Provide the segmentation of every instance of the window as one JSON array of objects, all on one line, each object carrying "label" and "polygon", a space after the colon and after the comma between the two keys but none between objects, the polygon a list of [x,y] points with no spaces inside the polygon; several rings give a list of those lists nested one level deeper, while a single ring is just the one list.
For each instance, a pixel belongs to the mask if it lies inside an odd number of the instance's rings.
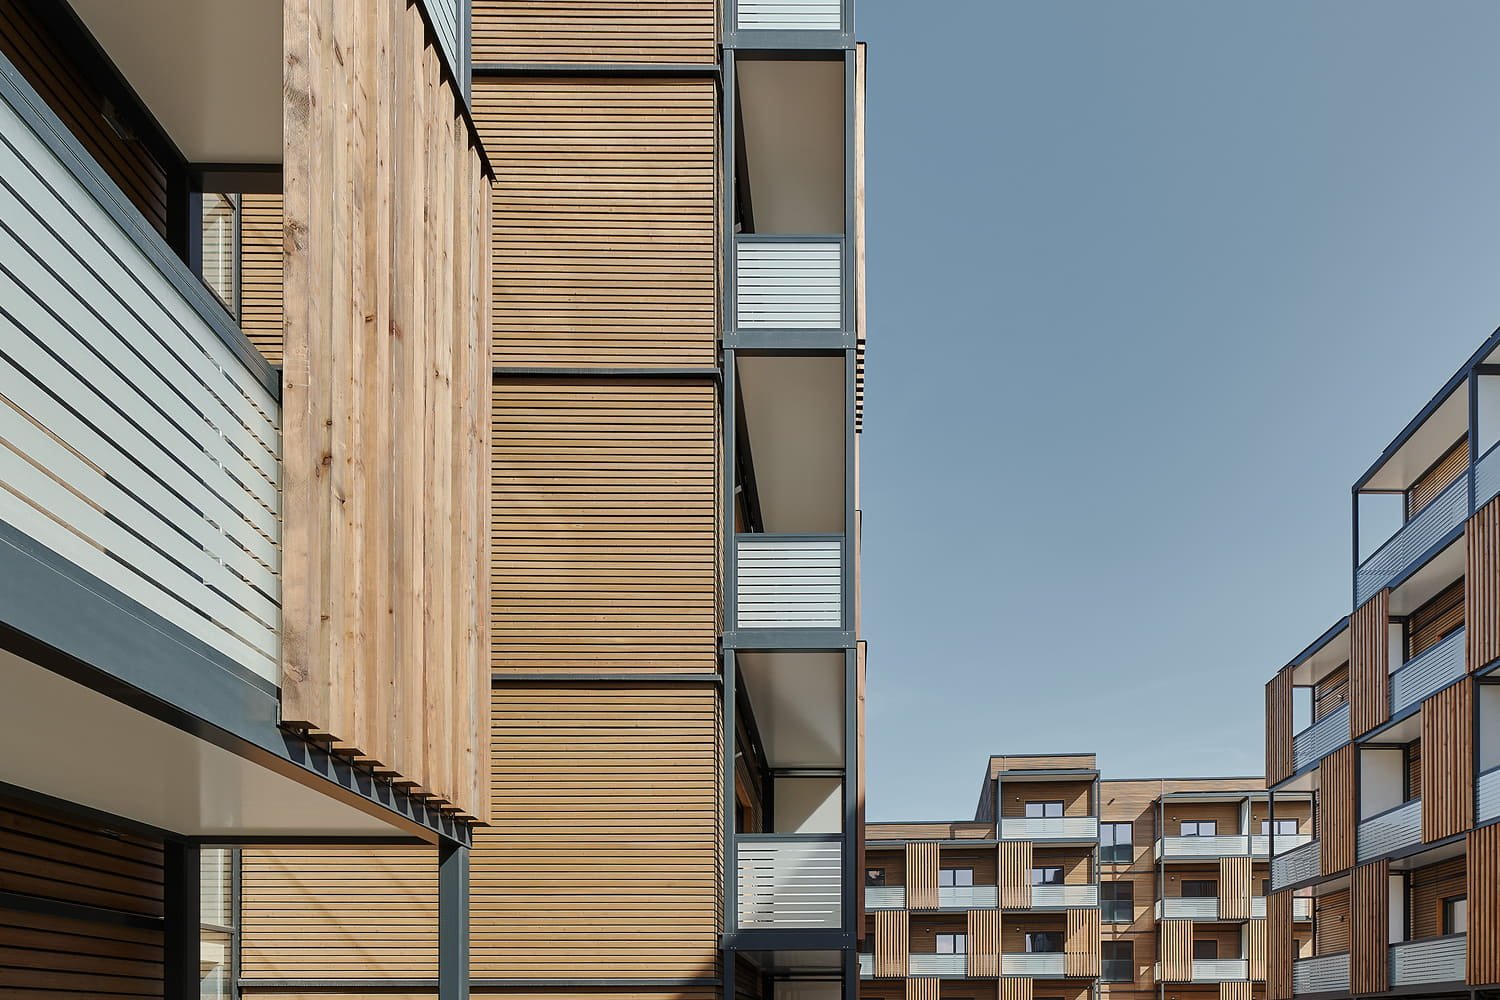
[{"label": "window", "polygon": [[1058,953],[1063,951],[1063,933],[1054,931],[1047,931],[1043,932],[1025,932],[1025,949],[1027,953]]},{"label": "window", "polygon": [[1131,923],[1134,917],[1133,883],[1128,881],[1113,881],[1100,883],[1101,919],[1106,922],[1119,923]]},{"label": "window", "polygon": [[967,953],[967,935],[963,933],[956,934],[936,934],[936,954],[962,955]]},{"label": "window", "polygon": [[944,868],[939,871],[939,887],[966,887],[973,886],[973,868]]},{"label": "window", "polygon": [[1063,816],[1063,803],[1060,799],[1055,801],[1050,800],[1046,801],[1028,801],[1025,805],[1025,817],[1030,818],[1058,818]]},{"label": "window", "polygon": [[865,874],[865,885],[868,887],[882,887],[886,886],[886,870],[883,868],[867,868]]},{"label": "window", "polygon": [[1266,897],[1271,894],[1270,883],[1270,878],[1262,878],[1260,881],[1260,890],[1259,895]]},{"label": "window", "polygon": [[1181,884],[1181,895],[1185,898],[1212,898],[1217,896],[1217,880],[1198,880],[1184,879]]},{"label": "window", "polygon": [[1035,867],[1031,869],[1030,882],[1031,886],[1062,885],[1064,881],[1062,866],[1047,866],[1045,867]]},{"label": "window", "polygon": [[1122,823],[1101,823],[1100,828],[1100,859],[1101,863],[1130,863],[1133,859],[1133,824],[1128,822]]},{"label": "window", "polygon": [[1467,902],[1464,896],[1447,897],[1442,900],[1442,935],[1466,934],[1467,924]]},{"label": "window", "polygon": [[[1274,821],[1274,832],[1277,836],[1294,835],[1298,833],[1297,819],[1279,819]],[[1273,825],[1271,821],[1263,820],[1260,824],[1260,835],[1265,836],[1273,832]]]},{"label": "window", "polygon": [[1214,960],[1218,958],[1218,941],[1211,939],[1199,939],[1194,941],[1193,948],[1193,960]]},{"label": "window", "polygon": [[1186,837],[1204,837],[1215,836],[1217,832],[1217,821],[1200,821],[1182,821],[1179,835]]},{"label": "window", "polygon": [[1133,942],[1128,941],[1101,941],[1101,981],[1107,982],[1126,983],[1133,982],[1135,977],[1135,965],[1133,955]]}]

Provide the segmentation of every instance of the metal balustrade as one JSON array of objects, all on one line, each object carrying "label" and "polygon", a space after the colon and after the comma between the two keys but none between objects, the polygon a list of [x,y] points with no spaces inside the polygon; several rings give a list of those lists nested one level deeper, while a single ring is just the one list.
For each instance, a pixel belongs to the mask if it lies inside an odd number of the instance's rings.
[{"label": "metal balustrade", "polygon": [[843,536],[831,535],[755,533],[737,535],[736,577],[737,627],[743,629],[768,628],[841,628],[843,621]]},{"label": "metal balustrade", "polygon": [[1464,676],[1466,672],[1465,653],[1465,630],[1461,628],[1410,660],[1390,675],[1391,715],[1396,715]]},{"label": "metal balustrade", "polygon": [[[1319,841],[1309,839],[1307,843],[1272,858],[1270,864],[1270,873],[1273,890],[1317,878],[1321,875],[1321,853]],[[1281,838],[1277,838],[1278,846]]]},{"label": "metal balustrade", "polygon": [[1248,961],[1241,959],[1223,959],[1201,960],[1195,959],[1192,964],[1192,982],[1215,982],[1249,980]]},{"label": "metal balustrade", "polygon": [[972,886],[941,886],[938,891],[938,906],[943,909],[990,909],[998,906],[998,888],[993,885],[974,885]]},{"label": "metal balustrade", "polygon": [[1358,825],[1356,852],[1357,860],[1361,863],[1421,843],[1421,799],[1415,799],[1363,821]]},{"label": "metal balustrade", "polygon": [[843,0],[735,0],[735,26],[737,30],[838,31],[843,28]]},{"label": "metal balustrade", "polygon": [[1206,859],[1248,855],[1251,850],[1251,838],[1244,835],[1214,835],[1210,836],[1170,836],[1158,839],[1156,843],[1156,857],[1166,861]]},{"label": "metal balustrade", "polygon": [[1474,507],[1476,511],[1500,492],[1500,444],[1492,446],[1476,463],[1474,474],[1475,487]]},{"label": "metal balustrade", "polygon": [[1098,840],[1098,821],[1096,817],[1006,817],[1001,820],[1001,839],[1039,841],[1055,840],[1072,841]]},{"label": "metal balustrade", "polygon": [[1356,605],[1360,605],[1409,569],[1442,538],[1462,523],[1469,513],[1469,476],[1467,472],[1452,483],[1418,514],[1412,518],[1356,569]]},{"label": "metal balustrade", "polygon": [[905,889],[902,885],[893,887],[866,887],[864,892],[866,910],[891,909],[904,909],[906,896]]},{"label": "metal balustrade", "polygon": [[838,836],[804,835],[741,835],[736,838],[737,862],[738,919],[740,928],[803,929],[836,929],[842,926],[842,885],[843,863],[842,839]]},{"label": "metal balustrade", "polygon": [[859,953],[858,958],[859,974],[862,979],[874,978],[874,955],[869,953]]},{"label": "metal balustrade", "polygon": [[735,240],[736,281],[735,302],[735,326],[741,331],[793,330],[840,330],[843,326],[843,240],[839,237],[807,237],[793,239],[743,235]]},{"label": "metal balustrade", "polygon": [[[1292,916],[1295,921],[1306,921],[1311,919],[1312,900],[1308,897],[1299,896],[1293,898]],[[1251,899],[1251,918],[1262,918],[1266,916],[1266,897],[1256,896]]]},{"label": "metal balustrade", "polygon": [[[1295,849],[1309,843],[1312,839],[1310,835],[1298,833],[1296,834],[1277,834],[1274,839],[1275,850],[1278,855]],[[1271,838],[1267,835],[1254,835],[1252,839],[1252,855],[1259,857],[1266,857],[1270,855],[1271,849]]]},{"label": "metal balustrade", "polygon": [[1500,766],[1480,774],[1476,783],[1476,819],[1480,822],[1500,816]]},{"label": "metal balustrade", "polygon": [[1389,983],[1394,988],[1421,984],[1448,983],[1462,983],[1466,976],[1466,937],[1462,934],[1405,942],[1389,946]]},{"label": "metal balustrade", "polygon": [[909,976],[928,976],[961,977],[967,973],[967,956],[963,954],[923,954],[913,953],[909,955]]},{"label": "metal balustrade", "polygon": [[1052,885],[1032,886],[1031,891],[1032,909],[1086,907],[1097,906],[1099,901],[1097,885],[1088,884],[1078,885]]},{"label": "metal balustrade", "polygon": [[1293,991],[1295,995],[1347,992],[1350,984],[1349,967],[1349,955],[1344,953],[1297,960],[1293,964]]},{"label": "metal balustrade", "polygon": [[1296,735],[1293,741],[1293,765],[1297,771],[1317,762],[1350,741],[1350,708],[1348,704],[1344,704]]},{"label": "metal balustrade", "polygon": [[1065,974],[1065,956],[1063,952],[1047,953],[1003,954],[1002,959],[1002,975],[1029,976],[1035,978],[1063,978]]},{"label": "metal balustrade", "polygon": [[1216,920],[1219,912],[1219,899],[1215,897],[1173,897],[1157,901],[1157,919],[1177,919]]}]

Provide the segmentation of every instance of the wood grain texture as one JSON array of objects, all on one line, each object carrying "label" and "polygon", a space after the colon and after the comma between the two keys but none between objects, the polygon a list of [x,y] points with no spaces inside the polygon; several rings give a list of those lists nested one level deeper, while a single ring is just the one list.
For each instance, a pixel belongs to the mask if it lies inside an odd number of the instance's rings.
[{"label": "wood grain texture", "polygon": [[886,910],[875,913],[874,948],[874,975],[878,977],[906,977],[909,966],[910,930],[910,914],[901,910]]},{"label": "wood grain texture", "polygon": [[1405,493],[1405,516],[1408,520],[1417,515],[1467,470],[1469,454],[1468,437],[1466,433],[1429,469],[1415,480]]},{"label": "wood grain texture", "polygon": [[1266,700],[1265,704],[1266,734],[1265,754],[1267,780],[1272,783],[1283,781],[1293,774],[1293,758],[1292,671],[1284,669],[1276,674],[1266,686]]},{"label": "wood grain texture", "polygon": [[1034,857],[1034,846],[1031,842],[1019,841],[1001,841],[998,848],[999,860],[999,890],[1001,907],[1007,909],[1030,909],[1032,902],[1030,875]]},{"label": "wood grain texture", "polygon": [[162,843],[16,799],[0,798],[0,891],[147,917],[164,916]]},{"label": "wood grain texture", "polygon": [[1189,982],[1192,978],[1193,944],[1193,920],[1172,919],[1159,921],[1160,944],[1159,948],[1160,978],[1162,982]]},{"label": "wood grain texture", "polygon": [[638,0],[629,4],[611,0],[474,0],[472,7],[472,49],[474,62],[521,64],[615,63],[632,64],[712,64],[716,59],[717,26],[715,0]]},{"label": "wood grain texture", "polygon": [[1356,746],[1349,743],[1324,759],[1320,771],[1321,783],[1319,844],[1323,876],[1333,876],[1355,865],[1358,814],[1357,807]]},{"label": "wood grain texture", "polygon": [[906,902],[908,910],[935,909],[939,904],[938,886],[940,865],[940,851],[937,842],[915,842],[906,845]]},{"label": "wood grain texture", "polygon": [[1066,911],[1065,959],[1065,974],[1069,977],[1097,977],[1100,972],[1100,912],[1098,908],[1071,908]]},{"label": "wood grain texture", "polygon": [[1028,977],[1009,976],[1002,978],[998,981],[998,1000],[1034,1000],[1034,980]]},{"label": "wood grain texture", "polygon": [[1250,981],[1265,982],[1268,978],[1268,918],[1253,918],[1245,924],[1245,957],[1248,962]]},{"label": "wood grain texture", "polygon": [[1297,955],[1293,917],[1294,899],[1292,891],[1273,892],[1267,898],[1267,916],[1265,922],[1265,975],[1267,1000],[1293,1000],[1293,963]]},{"label": "wood grain texture", "polygon": [[1443,935],[1443,903],[1448,898],[1466,896],[1466,864],[1464,856],[1457,856],[1411,871],[1408,891],[1410,914],[1410,935],[1414,940]]},{"label": "wood grain texture", "polygon": [[1384,992],[1389,988],[1388,933],[1389,917],[1388,862],[1383,860],[1356,867],[1351,873],[1349,897],[1350,919],[1349,951],[1350,955],[1350,984],[1352,992],[1364,994]]},{"label": "wood grain texture", "polygon": [[1218,917],[1225,920],[1244,920],[1251,916],[1251,904],[1253,866],[1251,857],[1226,857],[1220,859],[1218,865]]},{"label": "wood grain texture", "polygon": [[1389,649],[1390,593],[1387,588],[1376,594],[1351,615],[1350,705],[1352,736],[1358,738],[1390,719],[1389,664]]},{"label": "wood grain texture", "polygon": [[1464,581],[1459,579],[1409,615],[1406,623],[1407,647],[1406,654],[1408,658],[1415,657],[1435,645],[1464,622]]},{"label": "wood grain texture", "polygon": [[0,907],[0,995],[10,1000],[120,1000],[163,997],[164,942],[162,930],[121,926],[113,923],[69,919]]},{"label": "wood grain texture", "polygon": [[1000,975],[1001,931],[1001,916],[998,910],[969,910],[967,914],[967,948],[966,971],[970,977],[995,977]]},{"label": "wood grain texture", "polygon": [[281,194],[246,194],[241,196],[241,249],[240,327],[246,336],[273,365],[281,365],[283,358],[283,308],[284,298],[283,243],[284,226]]},{"label": "wood grain texture", "polygon": [[1420,794],[1422,798],[1422,835],[1425,842],[1432,842],[1463,833],[1473,827],[1475,798],[1473,681],[1466,679],[1426,698],[1421,707]]},{"label": "wood grain texture", "polygon": [[1466,837],[1467,920],[1467,982],[1472,986],[1489,986],[1500,984],[1500,825],[1491,825],[1469,831]]},{"label": "wood grain texture", "polygon": [[905,989],[905,1000],[939,1000],[941,979],[933,977],[911,977],[906,980]]},{"label": "wood grain texture", "polygon": [[1464,534],[1466,566],[1465,584],[1466,662],[1470,673],[1486,668],[1500,657],[1500,497],[1491,500],[1466,522]]},{"label": "wood grain texture", "polygon": [[1347,887],[1331,892],[1327,892],[1314,898],[1314,951],[1317,956],[1349,952],[1351,939],[1350,904],[1350,891]]}]

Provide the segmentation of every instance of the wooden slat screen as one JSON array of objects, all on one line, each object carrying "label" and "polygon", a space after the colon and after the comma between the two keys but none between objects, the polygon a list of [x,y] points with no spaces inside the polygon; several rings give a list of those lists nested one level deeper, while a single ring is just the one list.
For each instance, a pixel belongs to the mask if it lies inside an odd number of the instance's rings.
[{"label": "wooden slat screen", "polygon": [[0,907],[0,995],[10,1000],[125,1000],[132,997],[157,998],[166,995],[163,978],[164,936],[160,929],[135,928],[114,923],[68,919]]},{"label": "wooden slat screen", "polygon": [[712,79],[588,78],[480,78],[474,80],[474,116],[498,172],[494,224],[494,359],[498,366],[713,366],[717,363],[716,194],[716,89]]},{"label": "wooden slat screen", "polygon": [[1225,981],[1219,983],[1218,994],[1219,1000],[1254,1000],[1254,987],[1252,982],[1246,981]]},{"label": "wooden slat screen", "polygon": [[1466,576],[1465,581],[1466,664],[1470,673],[1484,669],[1500,656],[1500,497],[1487,502],[1465,525]]},{"label": "wooden slat screen", "polygon": [[1192,978],[1193,944],[1193,920],[1172,919],[1159,921],[1160,946],[1159,951],[1160,975],[1162,982],[1189,982]]},{"label": "wooden slat screen", "polygon": [[998,982],[998,1000],[1034,1000],[1034,980],[1028,977],[1007,976],[1002,978]]},{"label": "wooden slat screen", "polygon": [[905,977],[909,969],[910,914],[903,910],[884,910],[875,912],[874,951],[874,975],[878,977]]},{"label": "wooden slat screen", "polygon": [[474,0],[471,10],[473,61],[511,64],[624,63],[712,64],[716,58],[716,5],[714,0],[634,0],[630,3],[565,0]]},{"label": "wooden slat screen", "polygon": [[1030,875],[1033,864],[1033,843],[1024,841],[1001,841],[999,845],[999,890],[1001,907],[1007,909],[1031,909],[1032,901]]},{"label": "wooden slat screen", "polygon": [[938,905],[938,885],[940,864],[938,843],[932,842],[914,842],[906,845],[906,901],[908,909],[935,909]]},{"label": "wooden slat screen", "polygon": [[1065,975],[1069,977],[1097,977],[1100,971],[1101,931],[1100,910],[1096,908],[1071,908],[1066,911],[1065,962]]},{"label": "wooden slat screen", "polygon": [[1296,957],[1293,914],[1293,892],[1285,890],[1271,893],[1267,898],[1267,915],[1264,928],[1265,946],[1266,1000],[1292,1000],[1293,994],[1292,984],[1293,962]]},{"label": "wooden slat screen", "polygon": [[1245,956],[1249,965],[1249,978],[1254,981],[1266,982],[1268,973],[1267,934],[1267,918],[1253,918],[1246,923],[1245,948]]},{"label": "wooden slat screen", "polygon": [[1356,867],[1351,873],[1349,905],[1350,909],[1350,963],[1351,991],[1364,994],[1385,992],[1389,988],[1388,959],[1389,892],[1388,887],[1389,863],[1384,860]]},{"label": "wooden slat screen", "polygon": [[966,972],[971,977],[994,977],[1000,975],[1000,929],[1001,915],[999,910],[969,910],[966,915],[967,947]]},{"label": "wooden slat screen", "polygon": [[1224,920],[1244,920],[1250,917],[1252,886],[1252,858],[1247,857],[1227,857],[1219,859],[1218,886],[1218,916]]},{"label": "wooden slat screen", "polygon": [[1467,470],[1469,454],[1468,437],[1465,435],[1426,472],[1421,475],[1407,490],[1405,496],[1405,517],[1409,519],[1416,516]]},{"label": "wooden slat screen", "polygon": [[1349,665],[1346,663],[1319,680],[1314,687],[1313,714],[1314,721],[1320,720],[1349,701]]},{"label": "wooden slat screen", "polygon": [[1268,781],[1274,783],[1287,779],[1293,774],[1293,727],[1292,670],[1284,669],[1276,674],[1266,686],[1266,769]]},{"label": "wooden slat screen", "polygon": [[940,979],[933,977],[911,977],[906,980],[905,987],[905,994],[906,1000],[939,1000],[940,994]]},{"label": "wooden slat screen", "polygon": [[1322,874],[1332,876],[1353,866],[1355,862],[1357,818],[1357,781],[1355,771],[1355,744],[1347,744],[1324,759],[1320,770],[1321,780],[1319,840]]},{"label": "wooden slat screen", "polygon": [[1424,841],[1431,842],[1462,833],[1474,826],[1473,682],[1467,679],[1427,697],[1421,708],[1422,746],[1421,754],[1422,832]]},{"label": "wooden slat screen", "polygon": [[284,10],[285,361],[283,378],[282,715],[285,725],[326,735],[337,748],[408,780],[462,816],[487,819],[488,604],[478,586],[488,572],[489,476],[488,242],[489,184],[418,8],[391,0],[365,6],[324,0],[287,0]]},{"label": "wooden slat screen", "polygon": [[1461,578],[1411,614],[1406,622],[1408,658],[1416,656],[1435,645],[1464,622],[1464,584]]},{"label": "wooden slat screen", "polygon": [[241,262],[240,327],[246,336],[272,364],[281,365],[283,356],[283,244],[284,240],[282,196],[277,194],[246,194],[241,196]]},{"label": "wooden slat screen", "polygon": [[1387,588],[1373,596],[1351,616],[1350,706],[1352,735],[1356,739],[1389,720],[1390,703],[1389,686],[1389,605],[1390,593]]},{"label": "wooden slat screen", "polygon": [[1469,831],[1466,837],[1467,871],[1467,982],[1472,986],[1491,986],[1500,984],[1500,825],[1492,825]]}]

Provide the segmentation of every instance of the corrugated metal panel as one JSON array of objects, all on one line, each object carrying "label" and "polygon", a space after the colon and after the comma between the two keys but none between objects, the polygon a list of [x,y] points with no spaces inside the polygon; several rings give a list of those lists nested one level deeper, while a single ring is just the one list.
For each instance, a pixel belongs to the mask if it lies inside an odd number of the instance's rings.
[{"label": "corrugated metal panel", "polygon": [[1466,638],[1464,629],[1460,629],[1407,662],[1391,676],[1391,713],[1395,715],[1463,676],[1466,671],[1464,651]]},{"label": "corrugated metal panel", "polygon": [[1350,738],[1350,710],[1347,703],[1312,726],[1297,734],[1293,742],[1293,768],[1298,771],[1316,762],[1348,742]]},{"label": "corrugated metal panel", "polygon": [[1359,566],[1356,576],[1356,603],[1362,604],[1407,569],[1447,532],[1461,524],[1468,515],[1468,476],[1461,476]]},{"label": "corrugated metal panel", "polygon": [[1271,862],[1271,876],[1273,889],[1278,889],[1282,887],[1315,878],[1320,875],[1320,846],[1318,841],[1312,840],[1299,847],[1273,858]]},{"label": "corrugated metal panel", "polygon": [[1421,984],[1462,982],[1465,978],[1466,954],[1466,938],[1463,934],[1446,937],[1402,943],[1389,947],[1389,982],[1391,988]]},{"label": "corrugated metal panel", "polygon": [[738,889],[738,915],[740,927],[755,929],[836,928],[841,925],[842,843],[838,836],[816,838],[749,835],[737,837]]},{"label": "corrugated metal panel", "polygon": [[798,536],[757,534],[737,536],[737,627],[742,628],[840,628],[843,622],[842,557],[843,538],[836,536]]},{"label": "corrugated metal panel", "polygon": [[971,886],[939,886],[939,909],[960,909],[993,908],[998,906],[998,894],[997,887],[992,885],[975,885]]},{"label": "corrugated metal panel", "polygon": [[837,31],[842,29],[842,0],[738,0],[736,7],[736,29],[741,30],[818,30]]},{"label": "corrugated metal panel", "polygon": [[1349,954],[1334,954],[1299,960],[1293,963],[1293,992],[1298,995],[1314,993],[1347,992],[1349,988]]},{"label": "corrugated metal panel", "polygon": [[842,240],[765,241],[743,236],[736,239],[736,326],[743,330],[772,329],[839,329],[843,326],[842,273]]},{"label": "corrugated metal panel", "polygon": [[1421,842],[1421,828],[1422,802],[1418,799],[1359,823],[1357,842],[1357,860],[1362,862]]}]

